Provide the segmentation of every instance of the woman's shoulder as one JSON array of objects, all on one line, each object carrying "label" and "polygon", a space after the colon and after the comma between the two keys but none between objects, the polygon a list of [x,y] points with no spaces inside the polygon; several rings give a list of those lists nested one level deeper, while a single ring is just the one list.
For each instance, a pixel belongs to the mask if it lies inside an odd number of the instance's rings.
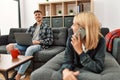
[{"label": "woman's shoulder", "polygon": [[106,44],[106,42],[104,37],[100,37],[99,40],[98,45],[100,45],[103,46],[101,45],[105,46]]},{"label": "woman's shoulder", "polygon": [[105,39],[102,35],[99,39],[100,42],[105,42]]}]

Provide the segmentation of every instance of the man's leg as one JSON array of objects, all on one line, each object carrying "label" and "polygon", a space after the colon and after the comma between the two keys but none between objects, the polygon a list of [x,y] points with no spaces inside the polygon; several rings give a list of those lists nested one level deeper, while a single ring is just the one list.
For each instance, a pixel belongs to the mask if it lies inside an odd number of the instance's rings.
[{"label": "man's leg", "polygon": [[[16,76],[16,80],[19,80],[21,76],[22,75],[23,75],[29,66],[31,62],[32,61],[29,61],[21,65],[18,71],[18,74]],[[38,51],[42,48],[41,47],[40,45],[31,45],[33,46],[29,46],[26,51],[25,54],[25,56],[32,56],[34,52]]]},{"label": "man's leg", "polygon": [[[15,45],[14,43],[14,48],[19,50],[22,51],[26,51],[26,50],[28,46],[19,45],[16,43]],[[20,66],[18,67],[16,67],[15,70],[18,71]]]},{"label": "man's leg", "polygon": [[25,51],[26,50],[28,46],[25,46],[19,45],[16,43],[11,43],[6,46],[7,53],[10,53],[11,50],[16,49],[20,50],[21,51]]},{"label": "man's leg", "polygon": [[[11,43],[7,45],[6,48],[8,54],[10,54],[10,51],[14,49],[17,49],[21,51],[25,51],[27,48],[27,46],[18,45],[17,43]],[[16,70],[17,72],[19,68],[20,67],[18,67],[14,69]]]},{"label": "man's leg", "polygon": [[[8,54],[10,54],[10,51],[14,49],[17,49],[21,51],[25,51],[26,50],[28,46],[25,46],[19,45],[16,43],[11,43],[7,45],[6,48]],[[19,69],[19,67],[17,67],[16,66],[15,71],[12,76],[11,79],[13,79],[14,78],[16,74]]]},{"label": "man's leg", "polygon": [[[16,43],[11,43],[7,45],[6,48],[8,54],[10,54],[10,51],[14,49],[17,49],[21,51],[25,51],[26,50],[28,46],[25,46],[19,45]],[[18,71],[19,67],[16,67],[15,70]]]}]

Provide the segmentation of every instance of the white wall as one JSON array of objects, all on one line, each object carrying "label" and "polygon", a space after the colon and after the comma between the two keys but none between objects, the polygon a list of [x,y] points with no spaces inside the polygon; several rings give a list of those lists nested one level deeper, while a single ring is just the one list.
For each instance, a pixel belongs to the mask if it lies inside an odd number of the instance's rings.
[{"label": "white wall", "polygon": [[[46,2],[46,0],[22,0],[20,2],[21,3],[21,22],[22,24],[21,24],[21,27],[25,28],[30,26],[33,25],[35,23],[34,15],[33,13],[34,11],[39,9],[39,6],[38,5],[40,2]],[[49,1],[55,1],[55,0],[49,0]],[[57,0],[56,1],[57,1]]]},{"label": "white wall", "polygon": [[[94,12],[100,21],[102,25],[102,26],[107,27],[109,27],[111,31],[115,29],[120,28],[119,25],[120,27],[120,11],[119,6],[120,0],[94,0]],[[7,34],[9,33],[9,29],[12,27],[18,27],[18,2],[13,0],[1,0],[0,3],[0,24],[1,34],[4,35],[2,34]],[[44,2],[47,0],[20,0],[21,4],[21,24],[22,22],[21,26],[23,27],[27,27],[31,26],[35,22],[33,13],[34,11],[34,10],[38,9],[38,5],[40,2]],[[52,1],[53,1],[53,0],[49,0]],[[55,1],[57,0],[54,0]]]},{"label": "white wall", "polygon": [[21,0],[20,4],[21,2],[21,24],[22,22],[21,27],[25,27],[25,28],[30,26],[34,24],[35,21],[33,11],[34,13],[34,10],[38,9],[38,0]]},{"label": "white wall", "polygon": [[[120,0],[94,0],[94,12],[100,21],[103,27],[109,27],[110,29],[111,30],[115,30],[113,29],[119,28],[120,24],[120,11],[119,6]],[[21,8],[24,9],[22,13],[24,12],[24,14],[23,18],[22,18],[24,22],[22,23],[22,27],[29,27],[31,25],[35,22],[33,13],[34,11],[34,10],[38,9],[38,3],[47,1],[45,0],[23,0],[24,7]],[[54,0],[49,0],[52,1]]]},{"label": "white wall", "polygon": [[120,28],[120,8],[119,10],[120,3],[119,5],[120,1],[120,0],[94,0],[95,8],[94,7],[95,10],[94,11],[96,15],[97,15],[103,26],[108,27],[109,27],[111,31],[115,29]]},{"label": "white wall", "polygon": [[12,27],[18,27],[18,2],[13,0],[0,0],[0,23],[1,35],[5,35],[9,33],[9,29]]}]

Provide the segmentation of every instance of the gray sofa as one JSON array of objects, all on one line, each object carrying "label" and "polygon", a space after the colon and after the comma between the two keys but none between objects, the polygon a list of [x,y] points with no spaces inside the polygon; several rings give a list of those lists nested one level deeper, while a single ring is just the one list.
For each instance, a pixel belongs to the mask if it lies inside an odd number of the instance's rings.
[{"label": "gray sofa", "polygon": [[[64,55],[65,46],[66,42],[68,36],[72,34],[71,31],[66,28],[62,27],[58,28],[52,28],[54,35],[54,41],[53,45],[49,48],[45,50],[36,52],[34,55],[34,59],[31,61],[33,61],[32,66],[35,71],[32,72],[31,76],[31,80],[50,80],[51,76],[61,67],[63,61]],[[114,52],[110,53],[106,52],[105,63],[104,71],[99,74],[92,73],[88,72],[80,73],[84,75],[81,77],[85,80],[120,80],[120,58],[120,50],[119,52],[120,46],[120,40],[119,38],[115,38],[117,39],[114,39],[113,49],[112,51]],[[5,48],[8,43],[15,43],[14,33],[17,32],[24,32],[27,30],[24,28],[11,28],[10,31],[9,35],[4,35],[0,36],[0,53],[5,53],[6,55],[6,50]],[[104,36],[109,32],[109,29],[107,28],[101,28],[101,31]],[[90,75],[92,79],[89,79],[88,75],[89,77]],[[24,54],[24,53],[25,52],[21,53]],[[86,76],[87,74],[87,78]]]},{"label": "gray sofa", "polygon": [[[82,71],[81,69],[80,76],[81,74],[81,79],[79,80],[120,80],[120,64],[119,66],[120,62],[120,38],[115,38],[113,42],[113,46],[112,53],[110,53],[106,51],[105,58],[104,69],[101,73],[97,74],[92,72],[86,71]],[[59,79],[53,78],[52,79],[50,78],[54,75],[52,74],[57,74],[57,72],[60,68],[62,64],[64,59],[64,55],[65,51],[63,51],[61,52],[51,59],[41,67],[32,72],[31,77],[30,75],[30,80],[57,80]],[[109,32],[105,32],[105,31],[109,31],[108,29],[104,28],[102,28],[101,31],[104,36]],[[55,77],[55,75],[53,76]]]},{"label": "gray sofa", "polygon": [[[63,51],[64,51],[65,47],[68,34],[68,29],[64,27],[59,27],[61,28],[52,28],[53,33],[54,41],[52,45],[51,47],[50,45],[50,48],[40,51],[39,51],[34,54],[34,59],[33,57],[32,63],[30,67],[31,68],[34,70],[41,66],[53,57],[59,53]],[[11,28],[9,34],[10,35],[4,35],[0,36],[0,53],[2,53],[6,54],[7,52],[6,53],[6,48],[5,48],[7,44],[11,43],[15,43],[16,42],[15,40],[14,33],[20,32],[24,32],[28,29],[24,28]],[[24,53],[25,52],[21,52],[22,56]]]}]

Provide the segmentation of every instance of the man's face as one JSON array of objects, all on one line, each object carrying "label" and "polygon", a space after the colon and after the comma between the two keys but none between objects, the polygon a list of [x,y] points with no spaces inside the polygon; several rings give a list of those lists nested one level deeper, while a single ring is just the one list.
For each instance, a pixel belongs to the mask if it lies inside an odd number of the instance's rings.
[{"label": "man's face", "polygon": [[39,22],[41,21],[43,16],[42,15],[40,12],[36,12],[34,15],[36,16],[34,16],[36,21]]}]

